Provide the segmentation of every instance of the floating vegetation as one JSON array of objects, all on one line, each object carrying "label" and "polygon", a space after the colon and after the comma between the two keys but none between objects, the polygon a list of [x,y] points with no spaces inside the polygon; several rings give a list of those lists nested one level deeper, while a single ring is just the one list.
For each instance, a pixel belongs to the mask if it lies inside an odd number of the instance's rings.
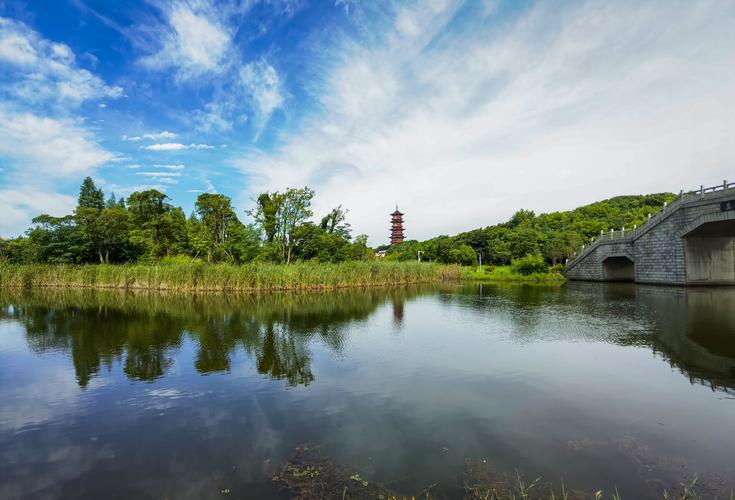
[{"label": "floating vegetation", "polygon": [[[393,491],[380,482],[367,479],[353,468],[332,463],[324,455],[321,447],[302,446],[295,449],[292,454],[281,466],[273,481],[290,493],[295,500],[328,500],[367,499],[390,500],[439,500],[448,498],[434,493],[437,484],[433,484],[416,495]],[[568,487],[562,479],[556,483],[546,481],[541,477],[527,477],[519,471],[508,472],[501,469],[487,459],[467,459],[462,476],[463,500],[623,500],[624,496],[617,489],[588,491]],[[717,488],[717,481],[705,480],[695,474],[691,479],[658,489],[639,492],[624,498],[636,499],[645,498],[667,500],[701,500],[708,499],[735,500],[735,493],[731,490]],[[651,469],[653,463],[658,463],[658,471],[667,466],[667,462],[651,459],[646,449],[627,439],[618,444],[641,459],[642,467]],[[595,445],[600,443],[585,442],[574,444],[583,448],[589,444]]]},{"label": "floating vegetation", "polygon": [[292,494],[294,499],[303,500],[383,499],[385,500],[402,498],[381,485],[364,479],[357,471],[349,467],[335,464],[326,459],[320,447],[312,447],[304,445],[296,448],[290,457],[282,464],[278,473],[273,477],[273,481],[284,487]]}]

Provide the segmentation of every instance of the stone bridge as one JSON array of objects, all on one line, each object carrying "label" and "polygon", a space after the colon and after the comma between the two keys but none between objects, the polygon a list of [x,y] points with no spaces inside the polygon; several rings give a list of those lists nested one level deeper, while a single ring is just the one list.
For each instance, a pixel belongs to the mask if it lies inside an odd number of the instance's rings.
[{"label": "stone bridge", "polygon": [[564,274],[571,280],[610,281],[629,281],[639,283],[689,285],[735,284],[735,184],[724,181],[721,185],[681,194],[675,201],[653,216],[642,226],[602,234],[566,263]]}]

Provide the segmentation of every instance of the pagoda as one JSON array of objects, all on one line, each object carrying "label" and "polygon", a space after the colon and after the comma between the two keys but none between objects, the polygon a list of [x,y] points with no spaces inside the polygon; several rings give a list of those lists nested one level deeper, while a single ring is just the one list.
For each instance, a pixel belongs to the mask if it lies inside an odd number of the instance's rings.
[{"label": "pagoda", "polygon": [[401,244],[404,240],[403,217],[404,214],[399,211],[397,205],[395,211],[391,215],[391,228],[390,241],[391,245],[396,244]]}]

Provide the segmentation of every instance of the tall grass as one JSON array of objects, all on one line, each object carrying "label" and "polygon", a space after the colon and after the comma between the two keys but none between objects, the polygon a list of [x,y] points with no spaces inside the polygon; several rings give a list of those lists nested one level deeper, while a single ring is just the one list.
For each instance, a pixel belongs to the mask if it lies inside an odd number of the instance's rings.
[{"label": "tall grass", "polygon": [[480,281],[503,282],[539,283],[543,284],[560,284],[565,282],[566,278],[561,273],[553,271],[541,273],[537,272],[525,275],[514,271],[510,266],[483,266],[482,270],[475,267],[465,267],[461,269],[461,279],[465,280]]},{"label": "tall grass", "polygon": [[44,287],[93,288],[198,291],[252,291],[330,289],[444,281],[460,279],[460,269],[455,266],[447,266],[429,263],[403,262],[349,262],[334,264],[301,263],[288,266],[260,263],[242,265],[218,264],[211,265],[196,261],[188,263],[103,265],[43,265],[39,264],[19,265],[0,263],[0,287],[39,288]]}]

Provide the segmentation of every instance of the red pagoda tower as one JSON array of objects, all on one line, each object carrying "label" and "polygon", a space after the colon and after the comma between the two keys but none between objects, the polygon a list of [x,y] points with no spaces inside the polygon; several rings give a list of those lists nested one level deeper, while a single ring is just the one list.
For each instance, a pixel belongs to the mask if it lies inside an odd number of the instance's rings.
[{"label": "red pagoda tower", "polygon": [[391,215],[391,228],[390,241],[391,245],[396,244],[401,244],[404,240],[403,217],[404,214],[399,211],[397,205],[395,210]]}]

